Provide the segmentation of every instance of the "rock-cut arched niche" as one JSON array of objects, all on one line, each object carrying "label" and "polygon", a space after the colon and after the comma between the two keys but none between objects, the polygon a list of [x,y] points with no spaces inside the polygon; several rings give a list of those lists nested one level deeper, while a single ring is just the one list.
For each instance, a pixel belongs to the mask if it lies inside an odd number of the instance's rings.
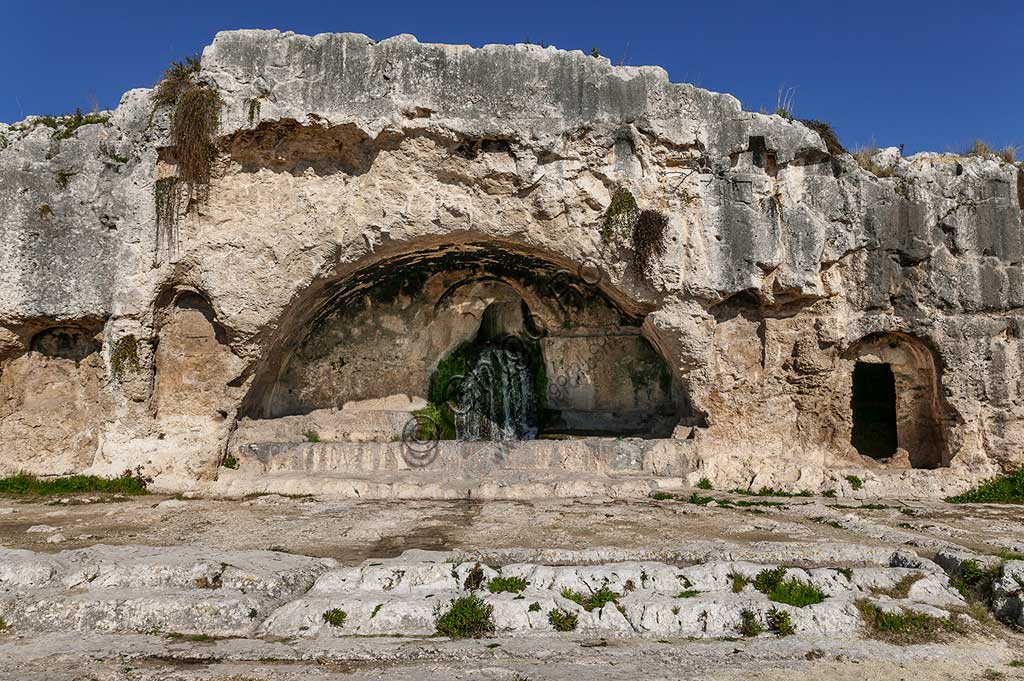
[{"label": "rock-cut arched niche", "polygon": [[273,418],[320,413],[324,410],[362,411],[366,431],[376,427],[367,405],[385,408],[410,397],[411,409],[425,410],[439,423],[442,437],[465,439],[523,439],[572,436],[667,437],[686,411],[685,402],[664,361],[640,331],[644,312],[614,300],[593,278],[531,254],[487,244],[463,244],[399,256],[371,266],[331,285],[311,307],[315,312],[291,330],[291,339],[258,373],[243,410],[251,418]]},{"label": "rock-cut arched niche", "polygon": [[155,354],[155,374],[154,407],[158,418],[178,416],[200,417],[216,420],[224,418],[228,384],[238,372],[238,361],[228,346],[223,329],[217,322],[212,307],[206,299],[192,291],[174,294],[173,302],[163,310],[166,318],[160,329]]},{"label": "rock-cut arched niche", "polygon": [[93,323],[45,329],[31,339],[28,351],[8,361],[0,374],[0,455],[8,471],[23,470],[39,474],[65,474],[79,471],[91,464],[97,448],[99,428],[113,409],[108,394],[103,388],[105,369],[100,350],[101,324]]},{"label": "rock-cut arched niche", "polygon": [[868,336],[854,345],[848,354],[850,375],[851,443],[860,454],[878,459],[890,457],[905,449],[913,468],[933,468],[949,464],[949,454],[944,431],[945,422],[940,390],[940,375],[934,354],[923,342],[906,334],[888,333]]}]

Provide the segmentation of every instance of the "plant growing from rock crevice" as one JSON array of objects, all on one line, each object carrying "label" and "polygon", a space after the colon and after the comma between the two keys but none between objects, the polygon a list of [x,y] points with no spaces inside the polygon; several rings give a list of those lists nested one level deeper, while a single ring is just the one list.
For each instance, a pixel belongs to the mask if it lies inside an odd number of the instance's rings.
[{"label": "plant growing from rock crevice", "polygon": [[764,627],[754,611],[745,608],[741,613],[741,617],[740,622],[736,625],[736,629],[743,637],[755,637],[764,632]]},{"label": "plant growing from rock crevice", "polygon": [[601,234],[603,239],[606,243],[631,234],[640,215],[640,209],[632,193],[624,187],[619,186],[613,191],[609,205],[605,213]]},{"label": "plant growing from rock crevice", "polygon": [[548,616],[548,621],[556,631],[562,632],[566,632],[575,630],[578,624],[578,614],[556,608],[549,611]]},{"label": "plant growing from rock crevice", "polygon": [[649,282],[653,279],[654,272],[653,267],[656,259],[661,257],[666,253],[665,238],[666,228],[668,224],[668,217],[662,213],[654,210],[647,209],[640,212],[633,227],[632,236],[632,244],[634,252],[634,265],[641,278]]},{"label": "plant growing from rock crevice", "polygon": [[520,593],[528,586],[528,582],[524,578],[515,576],[511,577],[499,577],[491,578],[487,583],[487,589],[492,593]]},{"label": "plant growing from rock crevice", "polygon": [[[217,155],[216,135],[220,122],[221,110],[223,103],[219,94],[213,87],[196,81],[196,77],[201,67],[199,57],[188,57],[184,63],[173,62],[154,91],[153,100],[157,107],[174,107],[171,122],[171,136],[175,149],[175,159],[180,177],[188,187],[191,206],[192,199],[205,200],[211,176],[212,165]],[[169,184],[167,188],[175,195],[179,187],[175,184]],[[160,198],[158,194],[158,220],[161,213]],[[170,205],[177,205],[175,200]],[[164,221],[168,224],[174,221]]]},{"label": "plant growing from rock crevice", "polygon": [[773,607],[766,616],[766,621],[769,629],[781,638],[795,634],[795,629],[791,621],[790,613]]},{"label": "plant growing from rock crevice", "polygon": [[323,622],[333,627],[339,628],[344,626],[344,624],[347,618],[347,613],[340,609],[335,608],[325,611],[322,615]]},{"label": "plant growing from rock crevice", "polygon": [[816,604],[824,601],[827,597],[821,590],[808,583],[794,579],[785,579],[786,568],[780,567],[773,570],[766,569],[761,571],[753,582],[755,588],[768,596],[770,600],[798,607]]},{"label": "plant growing from rock crevice", "polygon": [[439,603],[435,611],[435,633],[440,636],[444,636],[455,639],[468,638],[479,638],[494,633],[495,625],[493,618],[493,606],[486,603],[476,595],[472,595],[452,600],[449,608],[443,611]]},{"label": "plant growing from rock crevice", "polygon": [[121,379],[127,371],[136,372],[140,369],[140,364],[138,352],[138,341],[134,335],[129,334],[117,340],[114,345],[110,357],[111,371],[115,378]]}]

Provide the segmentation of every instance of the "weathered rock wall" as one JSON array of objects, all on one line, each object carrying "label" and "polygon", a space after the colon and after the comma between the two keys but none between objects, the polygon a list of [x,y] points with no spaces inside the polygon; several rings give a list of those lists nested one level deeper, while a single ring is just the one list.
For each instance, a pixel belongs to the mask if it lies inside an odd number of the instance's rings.
[{"label": "weathered rock wall", "polygon": [[[878,355],[882,338],[911,374],[914,400],[900,411],[930,425],[929,451],[897,456],[888,467],[948,465],[964,480],[1024,464],[1021,394],[1022,170],[993,158],[922,154],[903,159],[893,149],[875,158],[890,178],[866,173],[849,154],[831,154],[817,133],[797,121],[743,111],[735,98],[671,82],[659,67],[612,67],[606,59],[533,46],[429,46],[403,35],[378,43],[357,34],[292,35],[269,30],[220,33],[204,53],[199,79],[217,88],[224,102],[217,162],[207,197],[171,224],[157,224],[158,180],[178,174],[168,132],[170,111],[154,107],[149,90],[130,91],[107,121],[64,133],[32,118],[0,131],[0,469],[53,473],[87,469],[109,473],[140,466],[168,487],[187,487],[212,477],[236,421],[272,389],[299,347],[323,318],[340,312],[384,271],[413,276],[423,261],[482,243],[511,262],[532,261],[538,282],[586,268],[599,274],[582,278],[639,325],[645,338],[660,351],[697,419],[699,454],[689,465],[723,481],[816,484],[812,467],[879,467],[851,447],[851,373],[856,360],[901,363]],[[649,277],[638,272],[630,239],[602,236],[603,217],[617,185],[628,187],[640,205],[668,215],[666,251]],[[70,386],[47,400],[25,398],[53,360],[39,350],[40,334],[66,328],[98,333],[98,350],[62,372]],[[480,273],[495,275],[499,260],[479,263]],[[131,362],[120,361],[116,348],[131,346]]]}]

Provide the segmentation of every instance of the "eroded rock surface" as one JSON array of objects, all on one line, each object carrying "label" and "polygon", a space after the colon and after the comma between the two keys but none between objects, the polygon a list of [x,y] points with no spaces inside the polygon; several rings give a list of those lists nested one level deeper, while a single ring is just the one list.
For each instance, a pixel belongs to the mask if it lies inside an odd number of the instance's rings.
[{"label": "eroded rock surface", "polygon": [[[426,399],[431,376],[446,353],[479,336],[490,311],[524,305],[529,315],[500,319],[522,335],[538,321],[552,427],[569,434],[675,438],[691,444],[667,450],[665,469],[719,485],[850,491],[840,481],[856,473],[873,493],[943,495],[1023,463],[1020,395],[1024,171],[999,159],[923,153],[905,159],[892,149],[875,158],[876,177],[799,121],[744,111],[736,98],[670,82],[660,67],[614,67],[605,59],[530,45],[471,47],[421,44],[409,35],[376,42],[357,34],[296,35],[274,31],[231,31],[206,48],[197,80],[216,89],[223,101],[218,155],[205,197],[185,194],[169,132],[170,110],[154,106],[151,90],[131,90],[106,120],[74,129],[37,118],[0,127],[0,470],[116,474],[139,467],[166,490],[207,486],[228,449],[295,439],[294,426],[250,422],[306,415],[397,394]],[[667,218],[662,253],[646,268],[631,233],[606,230],[606,214],[617,187]],[[332,431],[336,438],[387,443],[403,435],[386,413]],[[857,376],[876,367],[892,394],[864,398]],[[876,423],[858,413],[880,399],[887,436],[871,443]],[[231,441],[236,432],[272,431],[267,440]],[[73,357],[50,341],[67,336]]]}]

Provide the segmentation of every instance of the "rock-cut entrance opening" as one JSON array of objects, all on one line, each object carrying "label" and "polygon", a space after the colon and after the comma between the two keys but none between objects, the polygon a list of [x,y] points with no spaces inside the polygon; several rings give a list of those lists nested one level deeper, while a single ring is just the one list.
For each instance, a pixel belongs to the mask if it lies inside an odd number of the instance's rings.
[{"label": "rock-cut entrance opening", "polygon": [[898,446],[896,398],[896,382],[891,366],[886,363],[870,363],[857,361],[854,366],[853,375],[851,407],[853,420],[851,442],[860,454],[878,459],[890,457],[895,454]]},{"label": "rock-cut entrance opening", "polygon": [[869,335],[852,346],[847,356],[851,363],[852,376],[850,397],[851,421],[850,441],[859,454],[881,460],[896,455],[913,468],[933,468],[949,465],[950,455],[946,437],[949,424],[948,408],[942,397],[940,365],[936,356],[924,341],[908,334],[895,332]]}]

